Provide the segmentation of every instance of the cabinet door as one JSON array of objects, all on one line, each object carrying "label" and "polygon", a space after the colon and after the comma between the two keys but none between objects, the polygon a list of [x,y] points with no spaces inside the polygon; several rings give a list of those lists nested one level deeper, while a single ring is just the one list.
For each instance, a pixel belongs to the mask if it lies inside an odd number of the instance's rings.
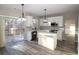
[{"label": "cabinet door", "polygon": [[44,46],[43,39],[44,38],[40,35],[38,35],[38,44]]},{"label": "cabinet door", "polygon": [[62,36],[63,32],[62,30],[58,30],[57,35],[58,40],[62,40]]},{"label": "cabinet door", "polygon": [[46,47],[52,50],[56,49],[55,48],[55,42],[54,41],[55,39],[49,37],[48,36],[46,40],[47,42]]}]

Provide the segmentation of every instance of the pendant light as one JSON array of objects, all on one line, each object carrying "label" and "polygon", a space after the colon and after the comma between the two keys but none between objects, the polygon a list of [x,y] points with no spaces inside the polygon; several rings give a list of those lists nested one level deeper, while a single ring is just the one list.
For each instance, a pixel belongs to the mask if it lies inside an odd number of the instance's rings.
[{"label": "pendant light", "polygon": [[[20,29],[23,29],[23,25],[24,25],[23,21],[25,20],[24,17],[24,4],[21,4],[22,9],[21,14],[22,12],[20,20]],[[20,30],[20,36],[22,37],[22,32]],[[23,38],[21,38],[21,39],[22,39]]]},{"label": "pendant light", "polygon": [[44,9],[45,14],[43,22],[46,23],[47,23],[47,17],[46,13],[47,9]]},{"label": "pendant light", "polygon": [[24,9],[24,4],[21,4],[22,8],[22,13],[21,20],[24,21],[25,20]]},{"label": "pendant light", "polygon": [[22,18],[24,18],[24,4],[21,4],[22,8]]}]

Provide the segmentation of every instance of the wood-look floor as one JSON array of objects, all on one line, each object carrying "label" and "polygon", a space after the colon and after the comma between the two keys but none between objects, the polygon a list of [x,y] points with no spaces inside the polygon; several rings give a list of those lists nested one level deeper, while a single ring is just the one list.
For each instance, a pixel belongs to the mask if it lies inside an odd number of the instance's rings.
[{"label": "wood-look floor", "polygon": [[21,40],[17,41],[13,41],[6,44],[6,47],[2,48],[0,48],[0,55],[72,55],[76,54],[70,51],[67,51],[67,49],[62,49],[61,47],[57,47],[56,50],[53,51],[49,49],[39,45],[38,44],[37,42],[31,41],[30,42],[25,40]]}]

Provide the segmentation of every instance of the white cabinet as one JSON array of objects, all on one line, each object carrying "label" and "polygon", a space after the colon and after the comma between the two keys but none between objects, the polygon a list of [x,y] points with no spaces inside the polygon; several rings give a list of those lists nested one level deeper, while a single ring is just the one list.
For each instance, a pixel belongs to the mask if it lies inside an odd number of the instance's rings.
[{"label": "white cabinet", "polygon": [[50,17],[46,18],[48,19],[48,22],[54,22],[58,23],[58,26],[63,26],[63,16],[58,16],[54,17]]},{"label": "white cabinet", "polygon": [[25,31],[24,36],[24,40],[31,41],[32,38],[31,33],[33,31]]},{"label": "white cabinet", "polygon": [[26,16],[26,21],[27,19],[25,27],[26,26],[27,27],[32,26],[32,22],[33,18],[32,16]]},{"label": "white cabinet", "polygon": [[56,34],[44,33],[38,33],[38,44],[43,46],[52,50],[56,50],[55,49],[57,45],[57,35]]},{"label": "white cabinet", "polygon": [[58,30],[57,35],[58,40],[62,41],[63,30],[62,32],[62,30]]}]

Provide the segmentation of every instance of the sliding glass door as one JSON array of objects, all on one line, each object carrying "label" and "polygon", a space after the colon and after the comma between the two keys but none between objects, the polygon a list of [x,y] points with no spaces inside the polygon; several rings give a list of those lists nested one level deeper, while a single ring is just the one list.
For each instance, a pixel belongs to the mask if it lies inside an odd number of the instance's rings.
[{"label": "sliding glass door", "polygon": [[24,38],[25,25],[26,20],[21,18],[11,17],[5,17],[7,16],[4,17],[5,23],[5,35],[7,39],[6,38],[6,42],[17,42],[25,39]]}]

